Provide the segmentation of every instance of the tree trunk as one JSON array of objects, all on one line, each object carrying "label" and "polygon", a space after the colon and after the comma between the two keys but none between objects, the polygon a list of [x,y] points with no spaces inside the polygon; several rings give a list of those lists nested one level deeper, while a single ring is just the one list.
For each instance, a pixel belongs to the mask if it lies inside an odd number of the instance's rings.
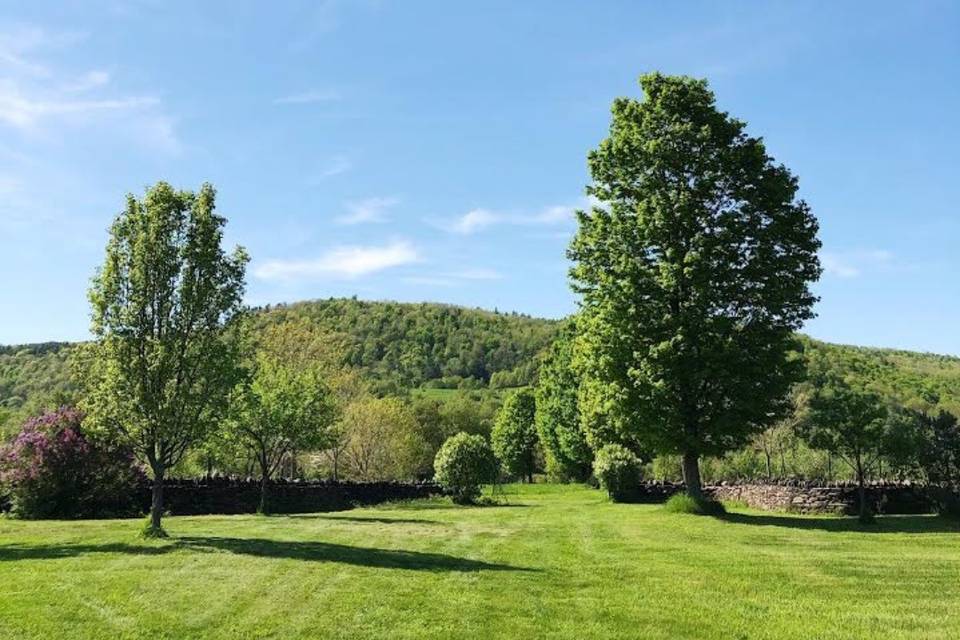
[{"label": "tree trunk", "polygon": [[161,522],[163,510],[163,483],[165,470],[161,468],[155,468],[152,490],[152,496],[150,518],[150,529],[155,533],[162,531],[162,524]]},{"label": "tree trunk", "polygon": [[703,500],[703,496],[699,464],[699,456],[694,452],[688,450],[684,452],[682,459],[682,467],[683,479],[686,486],[687,494],[693,498],[699,501]]},{"label": "tree trunk", "polygon": [[859,502],[859,519],[861,523],[865,523],[870,522],[871,518],[867,503],[864,479],[864,473],[861,458],[858,454],[856,459]]},{"label": "tree trunk", "polygon": [[261,478],[260,496],[260,500],[257,512],[261,514],[267,514],[268,488],[268,479],[265,473]]},{"label": "tree trunk", "polygon": [[268,493],[269,469],[269,461],[268,461],[265,453],[261,452],[260,457],[261,477],[260,496],[260,500],[257,513],[262,514],[268,514]]}]

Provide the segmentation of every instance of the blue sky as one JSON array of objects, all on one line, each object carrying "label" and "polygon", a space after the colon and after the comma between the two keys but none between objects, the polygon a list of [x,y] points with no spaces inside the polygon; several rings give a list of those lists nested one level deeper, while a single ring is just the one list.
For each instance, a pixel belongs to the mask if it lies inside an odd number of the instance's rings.
[{"label": "blue sky", "polygon": [[228,241],[245,245],[252,255],[248,299],[253,304],[355,294],[363,298],[441,301],[556,317],[574,309],[564,253],[588,177],[584,155],[606,134],[612,98],[639,95],[637,76],[650,69],[709,78],[722,107],[748,122],[750,132],[764,137],[771,153],[800,176],[801,191],[821,220],[825,274],[816,291],[823,298],[806,332],[830,341],[960,354],[960,164],[960,5],[949,2],[642,3],[638,2],[363,2],[191,3],[119,2],[4,3],[0,16],[0,344],[85,338],[89,319],[85,289],[103,251],[107,227],[127,194],[162,178],[187,189],[209,180],[219,189],[218,209],[229,218]]}]

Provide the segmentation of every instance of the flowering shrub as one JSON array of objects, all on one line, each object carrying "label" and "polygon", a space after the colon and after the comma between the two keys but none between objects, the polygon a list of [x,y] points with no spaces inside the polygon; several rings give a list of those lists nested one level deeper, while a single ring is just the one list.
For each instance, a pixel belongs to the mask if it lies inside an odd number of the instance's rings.
[{"label": "flowering shrub", "polygon": [[633,453],[621,445],[613,444],[607,444],[597,452],[594,463],[594,473],[602,488],[606,490],[611,499],[617,502],[629,501],[631,494],[635,491],[641,476],[640,461]]},{"label": "flowering shrub", "polygon": [[5,490],[13,513],[20,517],[33,519],[52,518],[77,518],[134,513],[134,489],[144,477],[130,450],[98,443],[87,438],[81,427],[82,413],[70,407],[62,407],[27,420],[11,442],[0,449],[0,484]]},{"label": "flowering shrub", "polygon": [[492,482],[496,475],[497,462],[490,447],[482,436],[461,432],[445,440],[435,458],[435,480],[449,492],[453,501],[458,504],[471,504],[480,496],[482,484]]}]

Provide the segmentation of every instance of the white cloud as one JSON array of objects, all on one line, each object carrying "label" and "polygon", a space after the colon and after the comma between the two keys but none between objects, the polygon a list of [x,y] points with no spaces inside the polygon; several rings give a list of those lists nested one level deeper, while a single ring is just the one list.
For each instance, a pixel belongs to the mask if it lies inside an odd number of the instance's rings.
[{"label": "white cloud", "polygon": [[503,275],[494,270],[485,268],[471,268],[451,273],[450,276],[454,278],[468,280],[495,280],[502,279]]},{"label": "white cloud", "polygon": [[334,90],[310,90],[302,92],[279,97],[274,100],[274,104],[283,105],[291,105],[330,102],[337,101],[341,99],[340,93]]},{"label": "white cloud", "polygon": [[384,222],[386,210],[396,205],[400,200],[395,197],[375,197],[358,201],[346,203],[348,213],[336,218],[336,222],[343,225],[350,225],[366,223]]},{"label": "white cloud", "polygon": [[598,205],[593,199],[584,198],[574,204],[560,205],[553,205],[531,213],[511,213],[494,211],[489,209],[479,208],[470,211],[450,221],[442,222],[437,225],[452,233],[463,235],[469,235],[496,225],[529,226],[555,226],[571,224],[574,220],[574,210]]},{"label": "white cloud", "polygon": [[320,171],[319,176],[321,179],[333,177],[345,173],[353,168],[353,164],[350,159],[345,156],[336,156]]},{"label": "white cloud", "polygon": [[846,279],[859,277],[866,272],[888,267],[893,260],[893,254],[889,251],[877,249],[858,249],[842,251],[822,251],[819,256],[825,275]]},{"label": "white cloud", "polygon": [[343,246],[334,248],[316,259],[302,260],[274,260],[266,262],[255,269],[254,274],[258,279],[278,281],[309,280],[331,278],[356,278],[396,267],[414,263],[420,261],[421,257],[413,245],[406,241],[398,240],[382,246]]},{"label": "white cloud", "polygon": [[50,135],[63,126],[93,128],[108,124],[113,130],[127,133],[130,137],[154,147],[173,152],[181,148],[174,132],[173,120],[162,111],[159,98],[147,95],[126,95],[115,90],[111,91],[111,76],[107,71],[96,69],[79,72],[55,69],[34,59],[44,51],[68,48],[84,36],[75,34],[51,32],[37,28],[21,28],[12,32],[0,33],[0,127],[5,126],[29,135]]},{"label": "white cloud", "polygon": [[498,280],[503,278],[502,274],[494,270],[485,268],[469,268],[451,272],[444,272],[428,275],[416,275],[403,278],[403,281],[410,284],[433,286],[442,286],[446,287],[460,285],[464,284],[465,281],[487,281]]},{"label": "white cloud", "polygon": [[448,230],[456,234],[468,235],[497,223],[503,219],[501,215],[486,209],[474,209],[461,216],[447,226]]},{"label": "white cloud", "polygon": [[64,86],[64,91],[77,92],[83,92],[109,84],[111,76],[108,72],[101,70],[92,70],[83,74],[73,82]]}]

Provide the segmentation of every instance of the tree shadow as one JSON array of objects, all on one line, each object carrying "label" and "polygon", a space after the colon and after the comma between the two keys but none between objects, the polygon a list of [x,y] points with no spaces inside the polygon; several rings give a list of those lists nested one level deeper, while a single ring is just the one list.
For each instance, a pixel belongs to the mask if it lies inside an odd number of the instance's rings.
[{"label": "tree shadow", "polygon": [[39,545],[34,546],[14,544],[0,545],[0,562],[42,559],[59,559],[76,557],[96,553],[106,553],[151,556],[166,554],[175,549],[175,545],[149,546],[121,543],[109,543],[107,544]]},{"label": "tree shadow", "polygon": [[760,526],[772,526],[799,529],[821,530],[831,532],[852,532],[873,534],[880,533],[907,533],[920,534],[943,533],[960,533],[960,520],[932,515],[897,515],[877,516],[873,524],[861,524],[856,517],[833,516],[829,517],[817,517],[763,514],[727,513],[717,518],[731,523]]},{"label": "tree shadow", "polygon": [[98,553],[108,553],[153,556],[185,549],[198,552],[226,552],[257,557],[290,559],[313,562],[326,562],[387,569],[401,569],[438,572],[445,571],[475,572],[480,571],[509,571],[532,572],[539,570],[496,563],[492,563],[437,553],[360,547],[325,542],[285,541],[251,538],[207,537],[178,537],[170,544],[159,546],[134,545],[122,543],[75,545],[0,545],[0,562],[41,559],[60,559]]},{"label": "tree shadow", "polygon": [[401,524],[418,524],[441,525],[446,524],[439,521],[413,518],[394,518],[372,517],[346,516],[335,516],[320,514],[291,514],[285,517],[296,519],[319,519],[333,521],[341,521],[359,523]]},{"label": "tree shadow", "polygon": [[435,571],[535,571],[530,569],[496,563],[492,563],[436,553],[360,547],[324,542],[298,541],[281,541],[251,538],[207,537],[179,537],[177,543],[192,549],[225,551],[230,553],[260,557],[294,559],[315,562],[333,562],[367,567]]}]

